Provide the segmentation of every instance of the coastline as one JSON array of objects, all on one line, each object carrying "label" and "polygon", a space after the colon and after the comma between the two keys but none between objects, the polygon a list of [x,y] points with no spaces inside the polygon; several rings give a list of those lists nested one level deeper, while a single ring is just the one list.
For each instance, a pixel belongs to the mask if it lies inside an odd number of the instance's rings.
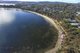
[{"label": "coastline", "polygon": [[49,50],[44,52],[45,53],[56,53],[57,50],[61,48],[61,44],[65,35],[64,33],[63,35],[63,31],[60,27],[60,26],[57,25],[54,19],[51,18],[45,15],[43,15],[39,13],[31,11],[27,11],[29,12],[40,16],[48,22],[58,30],[58,35],[59,33],[58,38],[58,39],[54,48],[50,49]]},{"label": "coastline", "polygon": [[52,18],[49,17],[36,12],[31,11],[27,11],[29,12],[40,16],[48,22],[53,26],[59,31],[60,31],[59,26],[58,28],[55,22]]}]

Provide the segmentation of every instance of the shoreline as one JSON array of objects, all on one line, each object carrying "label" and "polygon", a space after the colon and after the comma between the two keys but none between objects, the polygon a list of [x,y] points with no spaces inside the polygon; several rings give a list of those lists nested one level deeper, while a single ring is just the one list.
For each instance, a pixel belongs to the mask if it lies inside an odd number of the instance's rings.
[{"label": "shoreline", "polygon": [[61,44],[65,35],[66,34],[61,33],[64,31],[55,23],[55,20],[45,15],[43,15],[39,13],[31,11],[27,11],[29,12],[40,16],[48,22],[58,30],[58,39],[54,48],[48,50],[43,53],[56,53],[57,50],[61,48]]},{"label": "shoreline", "polygon": [[55,22],[52,18],[49,17],[36,12],[31,11],[27,11],[29,12],[40,16],[53,26],[59,31],[62,29],[59,29],[59,26],[58,28]]}]

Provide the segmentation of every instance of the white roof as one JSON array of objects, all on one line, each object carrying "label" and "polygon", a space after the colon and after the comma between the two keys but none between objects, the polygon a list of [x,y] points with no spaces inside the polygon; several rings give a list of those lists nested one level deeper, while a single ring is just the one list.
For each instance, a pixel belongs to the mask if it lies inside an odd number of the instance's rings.
[{"label": "white roof", "polygon": [[70,23],[72,25],[76,25],[74,26],[80,25],[80,23]]},{"label": "white roof", "polygon": [[80,12],[76,12],[79,14],[80,14]]},{"label": "white roof", "polygon": [[80,28],[80,26],[77,27]]},{"label": "white roof", "polygon": [[76,20],[74,19],[66,19],[70,22],[76,22]]}]

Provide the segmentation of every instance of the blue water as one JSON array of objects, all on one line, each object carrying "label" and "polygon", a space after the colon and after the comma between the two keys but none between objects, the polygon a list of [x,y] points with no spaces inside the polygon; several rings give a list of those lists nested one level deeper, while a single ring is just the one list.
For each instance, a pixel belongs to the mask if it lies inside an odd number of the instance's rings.
[{"label": "blue water", "polygon": [[16,50],[21,49],[23,47],[31,46],[35,41],[33,41],[33,36],[35,35],[36,36],[40,35],[43,36],[45,32],[46,33],[48,31],[49,27],[50,27],[48,22],[46,21],[41,17],[37,15],[33,14],[32,13],[21,10],[15,9],[7,9],[1,8],[0,11],[0,53],[11,53]]}]

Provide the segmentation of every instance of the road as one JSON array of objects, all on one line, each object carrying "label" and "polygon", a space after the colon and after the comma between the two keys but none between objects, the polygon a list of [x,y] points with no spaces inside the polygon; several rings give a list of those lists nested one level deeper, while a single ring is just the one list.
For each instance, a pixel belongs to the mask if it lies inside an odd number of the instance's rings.
[{"label": "road", "polygon": [[57,34],[59,34],[57,42],[55,48],[54,48],[50,50],[45,52],[46,53],[56,53],[56,52],[60,47],[61,49],[61,44],[65,35],[65,34],[62,33],[64,32],[62,27],[59,26],[61,25],[56,24],[54,19],[50,18],[49,17],[35,12],[29,11],[30,12],[38,15],[42,17],[48,22],[52,25],[57,29],[59,33]]}]

